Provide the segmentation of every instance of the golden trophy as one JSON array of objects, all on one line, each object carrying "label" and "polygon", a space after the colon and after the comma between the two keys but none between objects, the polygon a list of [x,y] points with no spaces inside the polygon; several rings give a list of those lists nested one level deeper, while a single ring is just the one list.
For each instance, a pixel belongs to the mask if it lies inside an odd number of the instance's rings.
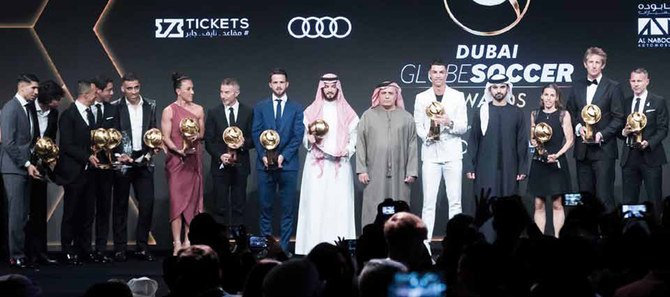
[{"label": "golden trophy", "polygon": [[536,142],[536,146],[534,155],[533,159],[543,162],[547,162],[548,158],[548,153],[545,147],[544,148],[544,143],[548,142],[551,138],[553,134],[553,130],[549,124],[541,122],[531,128],[531,133],[532,137]]},{"label": "golden trophy", "polygon": [[626,125],[630,130],[632,134],[629,134],[629,146],[636,149],[640,149],[642,141],[643,141],[642,136],[642,131],[646,126],[647,122],[647,118],[645,114],[639,112],[635,112],[630,114],[627,118]]},{"label": "golden trophy", "polygon": [[100,152],[104,151],[107,158],[108,163],[103,163],[103,160],[98,164],[98,168],[103,169],[114,169],[118,167],[119,163],[112,161],[112,150],[118,146],[121,143],[122,135],[117,129],[111,128],[107,129],[99,128],[91,131],[91,142],[93,143],[92,148],[93,154],[97,156]]},{"label": "golden trophy", "polygon": [[244,139],[242,130],[236,126],[230,126],[223,131],[222,137],[224,142],[227,146],[227,152],[230,156],[229,160],[232,166],[238,166],[241,164],[237,162],[237,153],[238,149],[242,147],[244,143]]},{"label": "golden trophy", "polygon": [[602,114],[600,109],[597,105],[589,104],[584,107],[581,111],[581,116],[585,124],[584,143],[595,143],[594,135],[595,137],[594,125],[600,121]]},{"label": "golden trophy", "polygon": [[329,129],[329,125],[322,119],[317,119],[308,126],[308,133],[314,135],[317,140],[321,139],[328,133]]},{"label": "golden trophy", "polygon": [[428,131],[427,140],[439,140],[440,136],[440,126],[436,119],[437,117],[445,114],[444,106],[440,102],[434,101],[426,107],[426,114],[430,119],[430,127]]},{"label": "golden trophy", "polygon": [[189,139],[195,136],[199,135],[200,129],[198,122],[194,119],[190,118],[185,118],[180,121],[180,132],[182,136],[183,140],[182,152],[186,153],[189,152],[193,152],[195,149],[195,142],[190,140]]},{"label": "golden trophy", "polygon": [[37,159],[36,165],[41,175],[45,177],[45,171],[47,167],[53,169],[57,161],[59,153],[59,148],[55,142],[51,138],[47,137],[41,137],[36,140],[34,150],[35,156]]},{"label": "golden trophy", "polygon": [[143,136],[143,141],[145,145],[151,149],[145,156],[145,160],[150,160],[154,154],[154,149],[159,149],[163,147],[163,137],[162,133],[159,129],[155,128],[150,128],[152,129],[147,130]]},{"label": "golden trophy", "polygon": [[278,133],[274,130],[269,129],[262,132],[260,136],[260,142],[262,146],[266,149],[265,157],[267,158],[267,170],[278,170],[278,154],[276,150],[275,150],[278,146],[280,142],[280,137]]}]

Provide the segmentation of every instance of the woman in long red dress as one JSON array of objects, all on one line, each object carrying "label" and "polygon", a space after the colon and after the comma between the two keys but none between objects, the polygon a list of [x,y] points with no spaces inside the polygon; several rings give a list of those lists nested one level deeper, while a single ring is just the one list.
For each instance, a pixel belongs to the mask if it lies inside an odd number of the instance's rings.
[{"label": "woman in long red dress", "polygon": [[[169,190],[170,200],[170,213],[171,229],[173,238],[174,254],[182,248],[190,246],[188,239],[189,226],[193,217],[203,211],[203,185],[202,162],[202,146],[200,142],[203,138],[204,132],[204,109],[193,101],[194,92],[192,79],[184,74],[174,73],[172,77],[174,90],[177,96],[176,100],[163,110],[161,123],[164,142],[168,150],[165,167]],[[187,139],[189,148],[184,147],[185,142],[180,130],[180,122],[186,118],[190,118],[198,123],[199,133]],[[182,242],[182,224],[184,229],[184,239]]]}]

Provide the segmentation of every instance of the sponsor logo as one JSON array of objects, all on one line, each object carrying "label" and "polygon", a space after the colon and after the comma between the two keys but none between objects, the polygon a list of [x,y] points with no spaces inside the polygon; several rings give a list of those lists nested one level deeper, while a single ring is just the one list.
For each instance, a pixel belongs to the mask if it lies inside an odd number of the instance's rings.
[{"label": "sponsor logo", "polygon": [[637,43],[639,48],[665,48],[670,47],[670,4],[664,3],[646,3],[637,5],[638,20],[637,23],[637,34],[638,32]]},{"label": "sponsor logo", "polygon": [[[509,13],[515,13],[515,18],[511,23],[505,24],[501,24],[498,28],[488,29],[476,29],[470,24],[465,24],[462,20],[457,17],[453,7],[455,0],[443,0],[446,11],[450,18],[460,27],[464,30],[472,34],[480,36],[493,36],[502,34],[510,30],[520,23],[528,10],[530,4],[530,0],[526,0],[523,9],[521,7],[518,0],[470,0],[481,6],[490,7],[503,5],[504,7],[506,2],[511,6],[507,9]],[[459,5],[463,3],[463,0],[458,0]],[[505,10],[501,10],[500,13],[505,13]],[[453,4],[450,6],[449,1]]]},{"label": "sponsor logo", "polygon": [[298,39],[307,38],[313,39],[318,38],[325,38],[323,39],[336,38],[341,39],[349,36],[352,30],[352,22],[347,18],[342,16],[332,17],[312,17],[294,17],[288,22],[287,29],[288,33],[293,37]]},{"label": "sponsor logo", "polygon": [[161,39],[164,38],[207,38],[230,37],[238,37],[250,35],[250,23],[248,18],[163,18],[159,19],[155,19],[155,38]]}]

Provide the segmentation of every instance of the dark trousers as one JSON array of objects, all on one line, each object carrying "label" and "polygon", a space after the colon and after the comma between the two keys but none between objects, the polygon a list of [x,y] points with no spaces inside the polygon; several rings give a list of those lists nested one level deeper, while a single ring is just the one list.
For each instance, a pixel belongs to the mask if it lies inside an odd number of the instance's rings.
[{"label": "dark trousers", "polygon": [[117,252],[124,252],[127,248],[127,223],[130,186],[132,185],[138,208],[138,216],[136,229],[137,249],[140,251],[148,249],[148,238],[152,223],[154,199],[154,183],[153,170],[143,165],[143,167],[133,167],[128,169],[124,172],[117,172],[114,181],[113,218],[113,228],[114,250]]},{"label": "dark trousers", "polygon": [[86,170],[73,182],[64,186],[64,195],[63,214],[61,226],[61,242],[62,250],[67,253],[76,253],[85,254],[91,252],[92,225],[95,217],[95,173],[91,170]]},{"label": "dark trousers", "polygon": [[2,177],[4,182],[6,199],[8,214],[8,233],[9,253],[10,257],[17,258],[24,257],[25,239],[24,229],[28,219],[30,196],[30,184],[28,175],[10,174],[3,174]]},{"label": "dark trousers", "polygon": [[47,253],[47,182],[35,179],[31,179],[31,192],[29,216],[25,231],[26,233],[26,252],[29,257],[37,257],[38,255]]},{"label": "dark trousers", "polygon": [[293,229],[295,218],[297,175],[299,171],[284,171],[280,169],[272,171],[258,170],[259,186],[260,229],[262,235],[272,235],[272,221],[273,205],[276,197],[277,187],[279,188],[279,196],[282,213],[280,226],[281,236],[280,243],[283,250],[288,251],[288,248]]},{"label": "dark trousers", "polygon": [[105,251],[109,235],[112,197],[112,187],[114,179],[114,170],[93,169],[95,177],[95,239],[95,246],[97,251]]},{"label": "dark trousers", "polygon": [[662,166],[648,166],[642,156],[643,153],[637,150],[631,150],[627,162],[622,168],[622,182],[623,204],[638,204],[640,201],[640,190],[643,180],[647,194],[647,201],[654,205],[654,210],[658,215],[662,209]]},{"label": "dark trousers", "polygon": [[244,223],[244,211],[246,203],[246,191],[248,174],[241,173],[237,168],[224,168],[221,175],[212,175],[214,188],[213,186],[215,200],[214,203],[214,213],[220,223],[232,225],[239,225]]},{"label": "dark trousers", "polygon": [[616,203],[613,195],[613,191],[615,175],[614,169],[615,167],[615,159],[592,160],[586,159],[584,160],[577,160],[576,165],[578,183],[579,191],[593,193],[603,204],[607,212],[613,211]]}]

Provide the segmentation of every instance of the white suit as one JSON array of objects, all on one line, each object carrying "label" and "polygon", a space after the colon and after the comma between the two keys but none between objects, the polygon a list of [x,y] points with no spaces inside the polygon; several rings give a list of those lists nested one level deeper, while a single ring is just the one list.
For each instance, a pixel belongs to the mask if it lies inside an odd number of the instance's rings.
[{"label": "white suit", "polygon": [[440,140],[426,140],[430,126],[430,120],[426,114],[426,107],[432,102],[437,100],[432,87],[416,95],[414,114],[417,134],[423,141],[421,149],[422,169],[423,202],[422,219],[428,227],[428,240],[432,238],[435,219],[437,196],[441,179],[444,178],[449,208],[449,218],[462,212],[461,202],[462,188],[462,144],[460,136],[466,132],[468,124],[466,104],[464,94],[447,86],[441,101],[446,114],[453,123],[453,127],[449,128],[448,125],[440,125]]}]

